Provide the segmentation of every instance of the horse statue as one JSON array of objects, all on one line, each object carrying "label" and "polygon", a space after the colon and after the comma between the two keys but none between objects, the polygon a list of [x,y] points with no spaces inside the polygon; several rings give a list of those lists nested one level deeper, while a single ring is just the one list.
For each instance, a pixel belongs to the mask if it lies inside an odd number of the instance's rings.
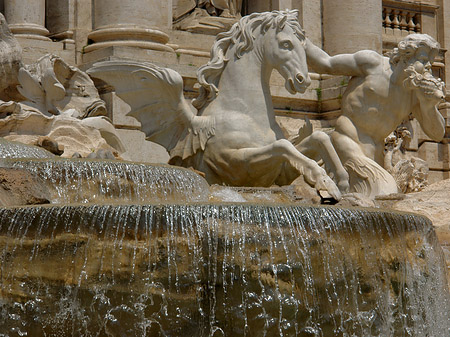
[{"label": "horse statue", "polygon": [[242,18],[228,31],[218,35],[212,48],[210,61],[198,69],[198,80],[201,86],[199,95],[190,105],[183,97],[183,78],[175,71],[150,64],[130,61],[104,61],[95,64],[88,72],[92,77],[98,78],[115,87],[117,95],[131,106],[130,115],[140,121],[148,140],[161,144],[167,149],[170,155],[170,164],[192,167],[204,173],[208,182],[233,186],[255,186],[288,185],[301,174],[305,181],[319,191],[326,191],[338,201],[341,196],[339,190],[325,171],[313,160],[300,153],[284,136],[276,120],[271,98],[269,81],[274,68],[285,78],[285,87],[292,94],[305,92],[310,83],[304,48],[305,40],[304,32],[298,22],[298,12],[294,10],[250,14]]}]

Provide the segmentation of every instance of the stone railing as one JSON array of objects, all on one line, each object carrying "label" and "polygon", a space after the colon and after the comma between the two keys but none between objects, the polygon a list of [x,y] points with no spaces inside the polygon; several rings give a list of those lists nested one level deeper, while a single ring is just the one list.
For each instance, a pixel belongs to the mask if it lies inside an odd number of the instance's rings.
[{"label": "stone railing", "polygon": [[421,12],[411,9],[401,9],[389,6],[383,5],[383,25],[384,33],[389,35],[400,36],[405,36],[412,33],[421,33]]},{"label": "stone railing", "polygon": [[428,3],[424,1],[390,0],[383,0],[382,20],[383,32],[383,51],[385,52],[395,47],[399,41],[409,34],[418,33],[425,33],[437,38],[437,13],[439,6]]}]

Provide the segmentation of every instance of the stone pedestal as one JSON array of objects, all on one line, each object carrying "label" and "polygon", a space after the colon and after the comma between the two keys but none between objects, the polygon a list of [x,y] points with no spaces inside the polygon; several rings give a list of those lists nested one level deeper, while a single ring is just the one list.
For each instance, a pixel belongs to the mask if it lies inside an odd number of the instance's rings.
[{"label": "stone pedestal", "polygon": [[382,0],[323,0],[323,20],[324,42],[324,50],[331,55],[342,53],[353,53],[359,50],[368,49],[382,53],[382,24],[381,20],[382,14]]},{"label": "stone pedestal", "polygon": [[169,36],[161,30],[167,30],[171,24],[171,9],[168,2],[156,0],[96,0],[93,5],[93,14],[94,30],[87,37],[94,43],[87,46],[84,51],[88,52],[102,48],[112,46],[126,46],[165,51],[174,51],[168,44]]},{"label": "stone pedestal", "polygon": [[5,17],[9,25],[10,30],[16,35],[23,37],[42,40],[50,40],[46,36],[50,33],[45,27],[45,0],[5,0],[4,5]]}]

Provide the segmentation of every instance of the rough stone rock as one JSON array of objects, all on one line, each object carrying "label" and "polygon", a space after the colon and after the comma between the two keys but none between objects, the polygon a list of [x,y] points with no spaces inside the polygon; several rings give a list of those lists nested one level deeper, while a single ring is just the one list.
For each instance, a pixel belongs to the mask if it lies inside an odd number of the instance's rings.
[{"label": "rough stone rock", "polygon": [[46,189],[45,184],[41,184],[27,171],[18,169],[0,168],[0,205],[3,207],[7,206],[30,205],[45,204],[50,203],[49,191]]},{"label": "rough stone rock", "polygon": [[56,155],[62,155],[64,152],[64,146],[58,144],[55,140],[51,138],[46,136],[41,136],[43,137],[39,137],[36,145],[41,147],[52,153]]},{"label": "rough stone rock", "polygon": [[116,159],[115,155],[110,150],[100,149],[98,151],[90,153],[87,157],[87,158],[106,159],[112,159],[112,160]]},{"label": "rough stone rock", "polygon": [[[118,137],[114,138],[113,132],[102,126],[110,124],[107,120],[102,120],[104,117],[91,117],[81,120],[64,114],[55,116],[46,116],[34,108],[26,105],[12,102],[5,102],[0,108],[2,110],[4,105],[8,112],[5,112],[6,117],[0,119],[0,136],[8,140],[16,141],[33,145],[37,144],[40,137],[45,136],[50,138],[65,149],[61,157],[71,157],[76,151],[84,157],[90,153],[102,149],[110,150],[113,152],[122,151],[121,143]],[[114,128],[111,124],[110,129]],[[93,124],[90,120],[94,120]],[[119,147],[119,149],[113,147]]]},{"label": "rough stone rock", "polygon": [[450,230],[450,179],[448,179],[440,182],[429,185],[423,191],[406,194],[404,199],[394,203],[391,207],[397,210],[417,213],[425,216],[431,219],[434,226],[438,228],[445,228]]},{"label": "rough stone rock", "polygon": [[450,279],[450,192],[450,178],[430,185],[420,192],[406,194],[404,199],[402,200],[390,203],[383,203],[383,207],[389,207],[400,211],[413,212],[428,217],[432,222],[434,226],[440,243],[443,249],[448,269],[447,273],[449,281]]}]

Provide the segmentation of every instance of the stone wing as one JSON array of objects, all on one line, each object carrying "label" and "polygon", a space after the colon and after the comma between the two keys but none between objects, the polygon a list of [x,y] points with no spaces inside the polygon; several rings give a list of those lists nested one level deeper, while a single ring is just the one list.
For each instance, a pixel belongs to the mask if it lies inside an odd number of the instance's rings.
[{"label": "stone wing", "polygon": [[183,96],[183,81],[181,76],[174,70],[167,68],[162,68],[149,63],[126,61],[105,61],[97,63],[86,72],[93,77],[100,79],[115,88],[117,95],[130,105],[131,109],[128,115],[137,119],[142,125],[141,130],[145,133],[148,140],[155,142],[165,147],[170,153],[177,144],[181,137],[185,137],[186,130],[192,130],[195,113]]}]

